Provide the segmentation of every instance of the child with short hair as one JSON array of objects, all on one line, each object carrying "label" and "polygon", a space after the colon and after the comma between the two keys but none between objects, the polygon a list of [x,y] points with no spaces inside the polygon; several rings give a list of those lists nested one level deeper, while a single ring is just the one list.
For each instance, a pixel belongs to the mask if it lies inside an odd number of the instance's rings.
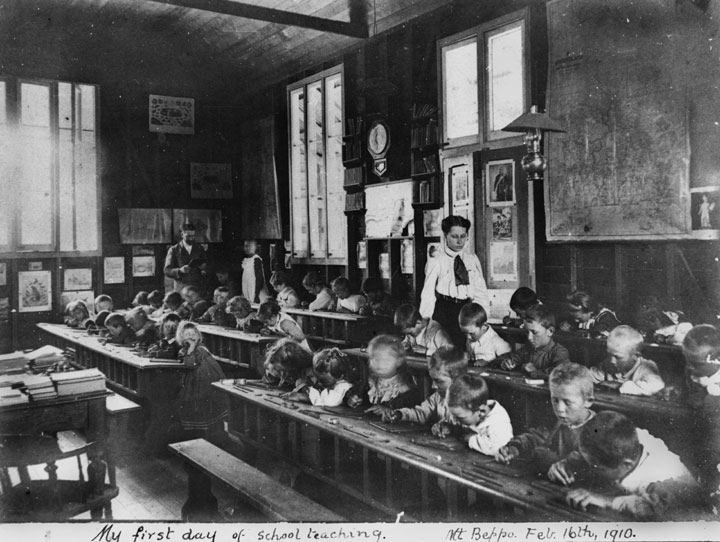
[{"label": "child with short hair", "polygon": [[522,286],[514,291],[509,301],[509,308],[515,313],[516,317],[514,318],[509,315],[503,318],[503,324],[508,326],[517,327],[521,327],[524,320],[527,309],[533,305],[538,304],[542,304],[538,298],[536,292],[530,288]]},{"label": "child with short hair", "polygon": [[268,333],[276,333],[294,339],[310,352],[313,352],[303,331],[294,319],[289,315],[282,311],[276,301],[270,300],[261,304],[258,310],[257,319],[264,324]]},{"label": "child with short hair", "polygon": [[365,297],[359,294],[352,294],[350,281],[344,277],[338,277],[332,281],[331,287],[333,293],[336,297],[335,310],[338,312],[353,313],[358,314],[365,305],[366,301]]},{"label": "child with short hair", "polygon": [[311,353],[292,338],[283,338],[274,343],[266,352],[264,363],[264,373],[262,381],[267,384],[283,389],[291,390],[300,384],[305,382],[312,377],[313,357]]},{"label": "child with short hair", "polygon": [[180,347],[176,339],[177,328],[181,320],[180,316],[172,311],[164,315],[158,327],[160,332],[161,338],[148,348],[148,353],[154,358],[177,360],[180,351]]},{"label": "child with short hair", "polygon": [[422,401],[422,391],[418,386],[409,372],[406,361],[405,350],[401,341],[398,337],[390,335],[378,335],[373,338],[368,345],[368,353],[369,357],[368,400],[371,405],[366,412],[382,416],[395,409],[414,406]]},{"label": "child with short hair", "polygon": [[720,330],[710,324],[694,326],[687,334],[683,342],[683,352],[686,362],[686,376],[688,392],[688,402],[693,411],[694,434],[702,436],[700,448],[694,460],[705,495],[708,496],[714,513],[718,515],[720,508]]},{"label": "child with short hair", "polygon": [[274,271],[269,279],[270,284],[277,293],[276,300],[278,304],[281,308],[292,308],[300,306],[300,299],[295,290],[290,284],[290,278],[288,274],[283,271]]},{"label": "child with short hair", "polygon": [[232,297],[238,295],[239,291],[236,282],[232,277],[231,271],[229,267],[223,265],[218,267],[215,273],[217,281],[219,285],[228,288],[229,296]]},{"label": "child with short hair", "polygon": [[600,305],[591,295],[585,292],[576,290],[567,295],[567,299],[569,314],[569,320],[564,321],[561,327],[563,331],[583,330],[588,332],[592,338],[607,337],[611,330],[621,324],[614,312],[608,308]]},{"label": "child with short hair", "polygon": [[154,290],[148,294],[147,301],[147,306],[146,311],[150,317],[160,317],[162,313],[161,309],[163,304],[163,294],[158,290]]},{"label": "child with short hair", "polygon": [[235,327],[235,319],[230,316],[226,311],[227,304],[229,297],[229,290],[223,286],[215,288],[213,298],[214,304],[207,309],[203,315],[199,317],[196,321],[200,323],[210,323],[223,326]]},{"label": "child with short hair", "polygon": [[107,317],[111,314],[110,311],[104,310],[96,314],[94,321],[94,326],[88,326],[88,333],[96,333],[102,336],[107,336],[108,332],[105,324]]},{"label": "child with short hair", "polygon": [[454,379],[467,372],[468,362],[466,353],[462,350],[453,346],[440,346],[429,359],[428,367],[429,375],[433,383],[433,387],[436,391],[422,403],[414,407],[393,410],[382,415],[382,420],[388,422],[407,421],[425,424],[432,423],[431,430],[432,434],[439,438],[443,438],[451,433],[451,428],[458,424],[450,412],[446,400],[446,394],[447,390]]},{"label": "child with short hair", "polygon": [[149,319],[144,309],[140,306],[132,309],[125,314],[125,320],[130,328],[132,329],[135,335],[135,340],[142,346],[148,346],[157,340],[157,328],[155,322]]},{"label": "child with short hair", "polygon": [[94,309],[96,313],[98,313],[104,310],[108,311],[113,312],[114,308],[113,300],[109,295],[105,294],[100,294],[95,298],[94,303]]},{"label": "child with short hair", "polygon": [[179,313],[181,317],[183,316],[180,312],[183,304],[183,300],[180,292],[173,291],[166,294],[163,301],[163,305],[167,311]]},{"label": "child with short hair", "polygon": [[616,487],[616,493],[609,495],[582,488],[571,490],[566,497],[568,504],[584,509],[591,505],[624,513],[638,519],[681,519],[690,508],[699,508],[699,485],[677,455],[671,452],[662,440],[650,435],[647,430],[638,428],[629,418],[617,412],[603,411],[587,422],[579,434],[579,453],[595,474]]},{"label": "child with short hair", "polygon": [[[235,328],[243,330],[258,329],[262,326],[256,319],[257,315],[253,311],[249,300],[241,296],[234,296],[227,302],[226,313],[235,318]],[[255,321],[259,325],[253,325]]]},{"label": "child with short hair", "polygon": [[494,455],[497,462],[508,463],[515,458],[530,458],[538,472],[557,482],[567,484],[571,483],[571,469],[580,459],[577,453],[578,436],[581,429],[595,414],[590,408],[594,401],[594,391],[592,377],[587,367],[575,363],[567,362],[556,366],[550,374],[549,382],[551,405],[557,421],[552,429],[543,428],[533,429],[512,439]]},{"label": "child with short hair", "polygon": [[189,319],[194,321],[201,317],[208,310],[208,304],[205,300],[201,298],[198,288],[192,285],[187,285],[182,288],[181,294],[186,306],[190,313]]},{"label": "child with short hair", "polygon": [[394,319],[394,323],[404,336],[403,343],[405,346],[406,350],[413,351],[428,356],[432,356],[439,347],[453,345],[452,340],[450,336],[442,327],[438,322],[430,318],[423,318],[420,314],[418,309],[413,304],[402,304],[395,312]]},{"label": "child with short hair", "polygon": [[471,302],[466,304],[461,308],[458,318],[460,329],[467,338],[466,347],[471,365],[484,366],[504,354],[512,351],[511,347],[505,340],[501,338],[487,322],[487,314],[484,308],[479,304]]},{"label": "child with short hair", "polygon": [[183,429],[194,436],[206,438],[212,441],[221,441],[224,435],[223,420],[230,414],[225,394],[215,392],[210,384],[226,378],[214,356],[202,345],[202,335],[195,323],[184,321],[177,326],[176,339],[181,346],[180,358],[185,366],[191,369],[182,373],[182,381],[178,401],[178,416]]},{"label": "child with short hair", "polygon": [[316,353],[313,358],[313,377],[296,387],[290,398],[308,401],[316,406],[326,406],[330,407],[339,406],[344,403],[353,409],[361,404],[362,400],[353,382],[352,366],[348,355],[337,348],[328,348]]},{"label": "child with short hair", "polygon": [[104,323],[108,333],[108,342],[123,345],[130,345],[135,339],[135,335],[133,331],[127,323],[123,314],[119,313],[112,313],[107,316]]},{"label": "child with short hair", "polygon": [[310,303],[307,307],[310,311],[327,310],[332,310],[335,302],[332,292],[327,286],[325,282],[316,271],[310,271],[305,276],[302,283],[306,290],[310,293],[316,296],[314,301]]},{"label": "child with short hair", "polygon": [[627,325],[621,325],[614,328],[610,333],[607,339],[606,347],[609,358],[599,366],[595,366],[590,369],[595,383],[618,389],[621,394],[650,396],[660,392],[665,386],[656,363],[641,356],[643,337],[638,331]]},{"label": "child with short hair", "polygon": [[392,317],[394,314],[394,304],[391,297],[384,290],[382,279],[375,277],[369,277],[362,283],[362,290],[367,300],[366,304],[360,309],[360,314],[366,316],[377,316]]},{"label": "child with short hair", "polygon": [[92,323],[94,324],[90,318],[90,316],[88,308],[84,301],[80,300],[75,300],[68,303],[65,309],[65,315],[62,322],[69,327],[78,328],[87,328]]},{"label": "child with short hair", "polygon": [[512,425],[507,411],[496,401],[489,398],[489,390],[485,380],[479,375],[463,374],[454,379],[447,390],[446,400],[449,412],[461,425],[472,432],[465,434],[465,439],[471,449],[484,454],[494,456],[513,436]]},{"label": "child with short hair", "polygon": [[519,349],[499,356],[492,364],[499,364],[503,370],[520,370],[530,375],[547,374],[556,366],[562,363],[570,361],[568,350],[563,346],[557,343],[553,339],[555,328],[555,316],[547,306],[536,304],[527,309],[524,322],[528,335],[528,342]]},{"label": "child with short hair", "polygon": [[145,306],[148,302],[148,291],[139,291],[136,295],[131,303],[131,307]]},{"label": "child with short hair", "polygon": [[244,251],[246,256],[242,262],[242,296],[254,303],[261,303],[268,299],[269,296],[266,285],[262,259],[257,253],[257,241],[253,239],[244,240]]}]

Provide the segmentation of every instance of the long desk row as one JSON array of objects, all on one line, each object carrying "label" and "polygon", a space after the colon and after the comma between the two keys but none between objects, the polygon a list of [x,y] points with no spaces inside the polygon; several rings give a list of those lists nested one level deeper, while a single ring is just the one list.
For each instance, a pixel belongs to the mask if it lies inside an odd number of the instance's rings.
[{"label": "long desk row", "polygon": [[511,466],[497,464],[489,457],[469,451],[466,444],[454,439],[440,440],[430,436],[426,426],[384,425],[376,416],[362,415],[343,408],[328,409],[284,401],[277,390],[262,387],[259,383],[236,386],[230,380],[212,384],[231,400],[231,415],[228,425],[229,434],[261,452],[289,462],[311,476],[328,483],[390,517],[405,511],[407,519],[474,519],[563,521],[607,521],[609,516],[596,510],[585,512],[568,507],[564,502],[565,489],[537,478],[515,463]]},{"label": "long desk row", "polygon": [[270,336],[245,332],[241,330],[208,324],[199,324],[198,328],[203,335],[203,343],[208,349],[219,361],[235,370],[230,371],[237,376],[237,370],[247,370],[254,376],[263,374],[263,363],[267,347],[277,341],[279,337],[275,335]]}]

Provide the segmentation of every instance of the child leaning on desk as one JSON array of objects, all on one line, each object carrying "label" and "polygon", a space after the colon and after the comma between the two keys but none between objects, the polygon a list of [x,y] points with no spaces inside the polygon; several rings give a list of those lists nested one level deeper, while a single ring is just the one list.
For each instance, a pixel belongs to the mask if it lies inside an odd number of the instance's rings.
[{"label": "child leaning on desk", "polygon": [[453,380],[447,391],[446,401],[450,414],[464,427],[470,430],[465,436],[466,441],[471,449],[484,454],[493,456],[514,436],[510,418],[505,408],[496,401],[489,398],[489,390],[485,380],[479,375],[463,374]]},{"label": "child leaning on desk", "polygon": [[125,315],[118,313],[112,313],[107,316],[104,322],[107,332],[107,340],[111,343],[123,345],[130,345],[135,339],[135,333],[125,320]]},{"label": "child leaning on desk", "polygon": [[528,334],[528,342],[519,349],[502,355],[497,358],[491,363],[505,370],[520,370],[531,375],[538,373],[548,374],[553,368],[561,363],[570,361],[568,350],[563,346],[557,343],[553,339],[555,328],[555,317],[551,310],[545,305],[536,304],[528,308],[525,315],[524,326]]},{"label": "child leaning on desk", "polygon": [[570,483],[571,475],[567,472],[581,460],[577,453],[579,433],[581,429],[595,414],[590,408],[594,400],[593,382],[589,369],[579,364],[567,362],[554,368],[549,378],[551,405],[558,422],[550,429],[543,428],[533,429],[512,439],[494,455],[497,462],[508,463],[515,458],[530,458],[537,472],[548,476],[551,480],[565,484]]},{"label": "child leaning on desk", "polygon": [[230,327],[235,327],[238,329],[248,331],[261,327],[260,322],[256,320],[257,315],[253,311],[250,302],[242,296],[234,296],[227,302],[226,311],[227,314],[235,319],[235,325]]},{"label": "child leaning on desk", "polygon": [[404,336],[403,343],[407,351],[412,351],[423,355],[430,356],[441,346],[450,346],[453,344],[450,336],[442,327],[440,323],[430,318],[423,318],[416,307],[411,304],[402,304],[395,312],[394,319],[394,323]]},{"label": "child leaning on desk", "polygon": [[332,292],[318,273],[314,271],[310,271],[305,276],[302,282],[303,286],[307,291],[315,296],[315,300],[307,305],[304,302],[302,305],[307,307],[310,311],[329,310],[333,310],[335,302]]},{"label": "child leaning on desk", "polygon": [[406,356],[404,346],[398,337],[390,335],[378,335],[372,339],[368,345],[368,351],[369,359],[368,364],[369,372],[367,398],[371,406],[365,411],[381,416],[395,409],[415,406],[423,400],[423,393],[409,372],[406,361]]},{"label": "child leaning on desk", "polygon": [[93,322],[90,318],[89,311],[86,304],[81,300],[76,300],[68,303],[65,310],[65,315],[62,322],[69,327],[87,329]]},{"label": "child leaning on desk", "polygon": [[228,288],[221,285],[214,290],[213,298],[214,304],[209,307],[196,321],[200,323],[209,323],[229,327],[235,327],[235,319],[226,312],[227,305],[230,295]]},{"label": "child leaning on desk", "polygon": [[375,277],[367,277],[362,284],[362,290],[368,302],[360,309],[359,314],[366,316],[378,316],[393,317],[395,309],[392,299],[384,290],[382,279]]},{"label": "child leaning on desk", "polygon": [[335,309],[338,312],[359,314],[366,303],[366,298],[360,294],[352,294],[350,281],[345,277],[338,277],[331,282],[332,293],[336,296]]},{"label": "child leaning on desk", "polygon": [[608,308],[603,306],[588,293],[581,291],[574,291],[567,295],[569,318],[561,323],[560,329],[564,331],[587,331],[592,338],[607,337],[609,333],[612,329],[621,324],[614,312]]},{"label": "child leaning on desk", "polygon": [[614,328],[608,336],[606,346],[608,358],[601,365],[590,367],[594,382],[604,386],[616,389],[622,394],[650,396],[661,391],[665,386],[655,362],[646,359],[641,356],[641,350],[643,343],[643,337],[638,331],[627,325],[621,325]]},{"label": "child leaning on desk", "polygon": [[677,455],[671,452],[663,441],[649,434],[647,430],[636,427],[632,421],[622,414],[610,411],[603,411],[587,422],[580,432],[578,443],[579,453],[595,475],[601,490],[581,488],[572,490],[565,496],[570,505],[584,509],[591,505],[620,512],[637,519],[687,519],[690,512],[699,512],[703,506],[699,485]]},{"label": "child leaning on desk", "polygon": [[299,384],[286,398],[293,400],[307,401],[316,406],[325,406],[332,407],[344,404],[354,409],[363,403],[356,381],[354,368],[348,355],[337,348],[328,348],[316,353],[313,358],[313,370],[312,377]]},{"label": "child leaning on desk", "polygon": [[386,422],[407,421],[426,424],[433,423],[431,430],[436,437],[443,438],[450,434],[452,427],[458,425],[448,408],[446,400],[446,392],[453,380],[467,372],[468,366],[467,356],[464,351],[453,346],[442,346],[436,350],[430,358],[428,365],[428,372],[436,391],[418,406],[393,410],[382,414],[382,420]]},{"label": "child leaning on desk", "polygon": [[483,366],[494,360],[499,356],[512,351],[511,346],[494,331],[487,322],[487,314],[484,308],[478,303],[471,302],[464,305],[459,312],[458,321],[460,329],[466,337],[466,349],[468,353],[470,365]]},{"label": "child leaning on desk", "polygon": [[276,333],[294,339],[310,352],[313,352],[303,331],[294,319],[289,315],[282,311],[275,300],[270,300],[262,303],[258,309],[257,318],[266,327],[260,332],[266,334]]},{"label": "child leaning on desk", "polygon": [[267,384],[282,389],[291,390],[312,378],[313,358],[312,353],[303,347],[296,341],[290,338],[283,338],[271,345],[266,352],[264,363],[264,374],[261,380]]},{"label": "child leaning on desk", "polygon": [[172,312],[164,315],[158,325],[161,337],[160,339],[151,345],[148,349],[148,354],[154,358],[177,360],[180,351],[180,347],[176,339],[177,328],[181,320],[180,316]]}]

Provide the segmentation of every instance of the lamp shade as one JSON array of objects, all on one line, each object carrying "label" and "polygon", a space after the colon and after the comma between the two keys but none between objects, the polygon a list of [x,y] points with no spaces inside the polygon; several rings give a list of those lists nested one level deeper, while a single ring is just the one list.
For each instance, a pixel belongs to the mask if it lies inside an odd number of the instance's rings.
[{"label": "lamp shade", "polygon": [[536,130],[555,132],[563,132],[565,131],[559,121],[554,120],[546,114],[537,112],[537,106],[532,106],[530,111],[523,114],[508,125],[502,129],[502,131],[517,132],[525,132],[529,130]]}]

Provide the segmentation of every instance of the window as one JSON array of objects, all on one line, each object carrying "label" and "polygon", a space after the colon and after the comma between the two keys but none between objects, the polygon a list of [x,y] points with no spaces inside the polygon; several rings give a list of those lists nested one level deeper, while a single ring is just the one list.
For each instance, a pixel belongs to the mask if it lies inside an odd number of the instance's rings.
[{"label": "window", "polygon": [[439,41],[440,57],[443,141],[450,147],[489,142],[518,136],[514,133],[504,132],[500,129],[528,110],[528,102],[526,28],[527,10],[523,10]]},{"label": "window", "polygon": [[93,253],[99,249],[99,230],[97,172],[97,88],[92,85],[58,82],[18,80],[15,84],[16,92],[11,92],[11,82],[0,80],[0,189],[4,195],[0,202],[0,251],[12,252]]},{"label": "window", "polygon": [[347,230],[344,213],[345,205],[345,194],[343,186],[344,172],[342,161],[342,132],[344,124],[343,103],[343,66],[339,66],[288,86],[291,214],[292,253],[295,259],[304,259],[312,263],[345,264],[347,257]]}]

